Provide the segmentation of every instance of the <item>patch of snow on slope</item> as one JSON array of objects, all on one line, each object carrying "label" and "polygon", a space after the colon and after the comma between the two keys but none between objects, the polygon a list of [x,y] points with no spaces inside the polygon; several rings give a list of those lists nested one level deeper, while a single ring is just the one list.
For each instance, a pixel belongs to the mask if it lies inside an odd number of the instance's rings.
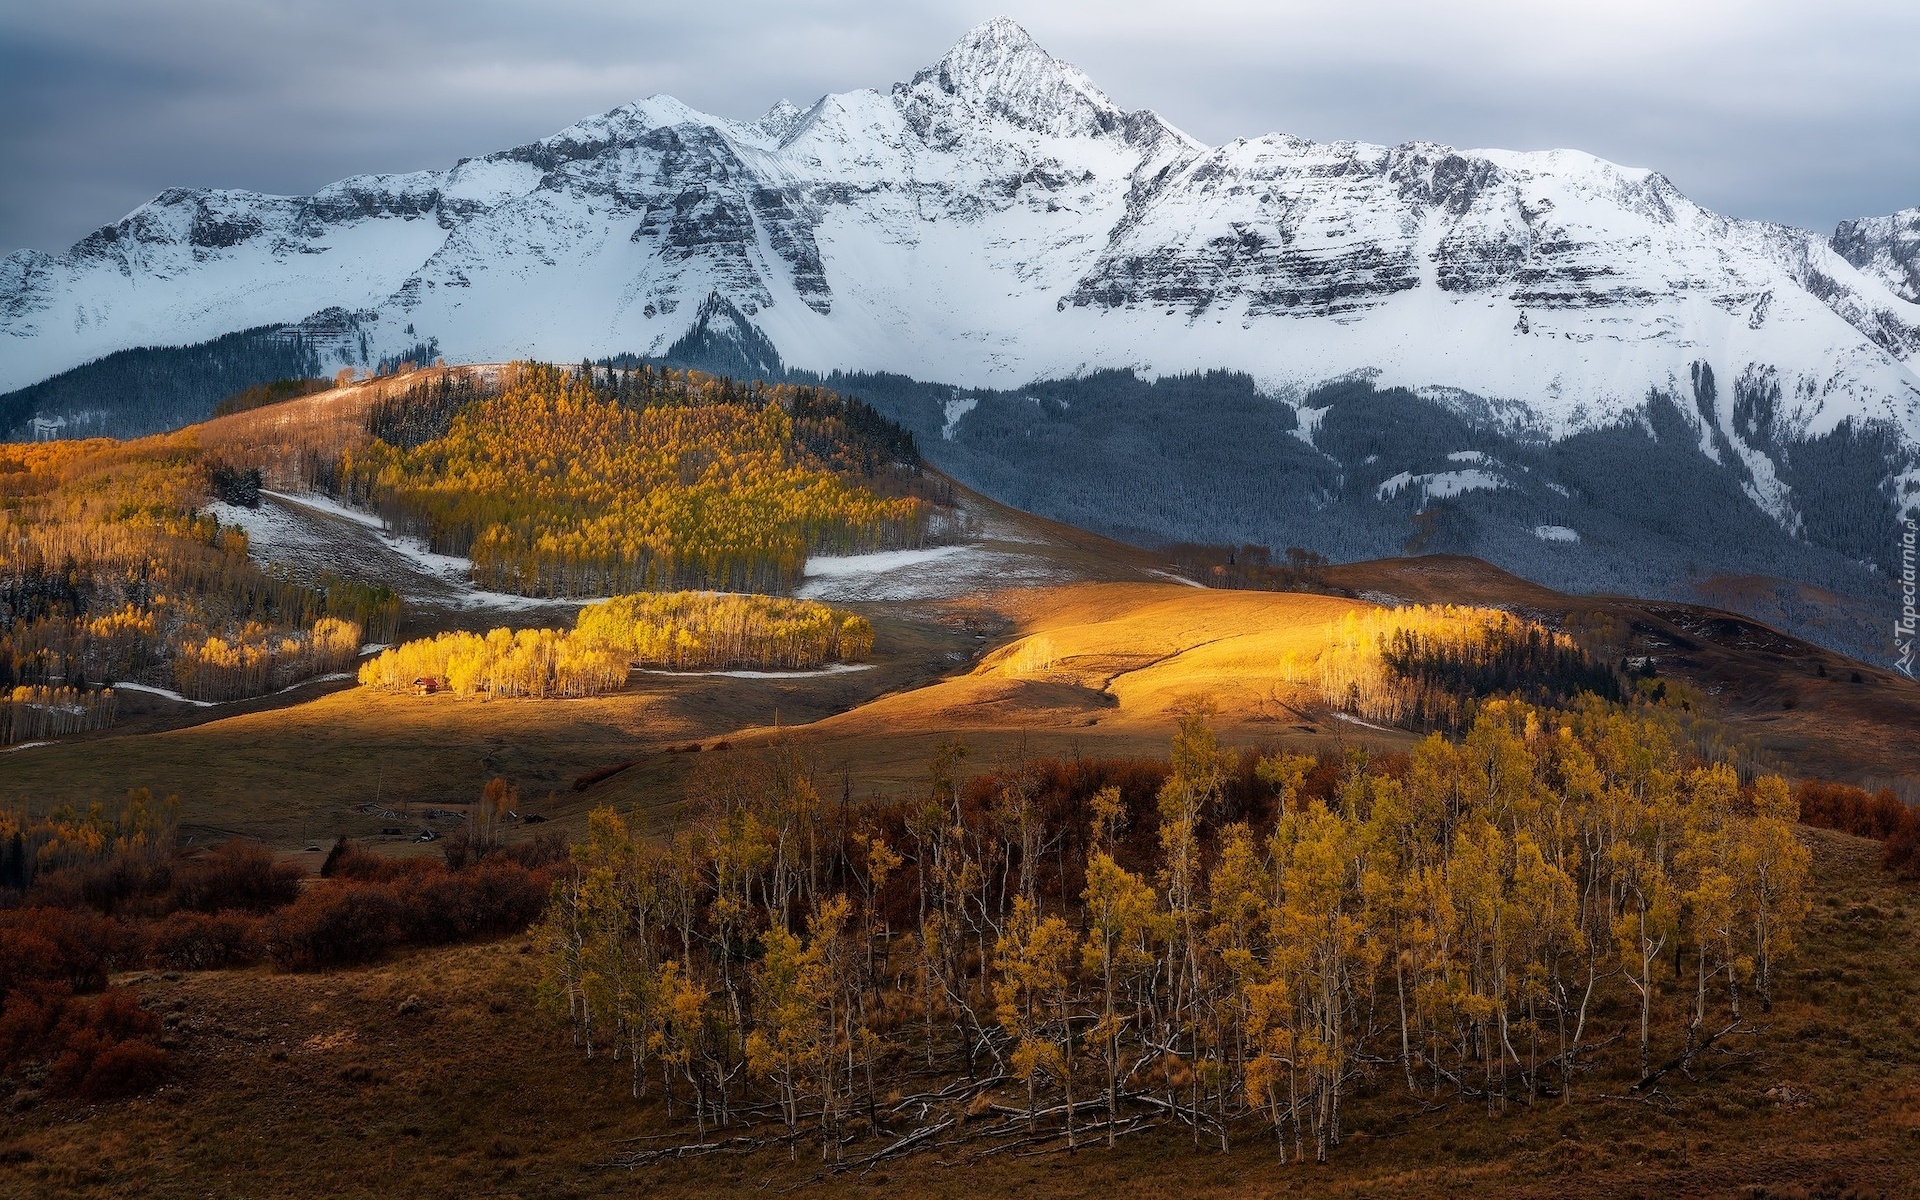
[{"label": "patch of snow on slope", "polygon": [[965,545],[947,545],[914,550],[889,551],[849,556],[813,556],[808,559],[804,573],[807,578],[840,578],[881,574],[916,568],[975,549]]},{"label": "patch of snow on slope", "polygon": [[1332,406],[1314,408],[1303,405],[1296,409],[1297,423],[1293,434],[1309,446],[1314,446],[1314,436],[1321,421]]},{"label": "patch of snow on slope", "polygon": [[[381,544],[453,591],[457,606],[468,609],[487,609],[523,611],[559,604],[584,605],[603,598],[551,599],[490,591],[476,587],[471,580],[471,559],[431,552],[419,539],[392,533],[378,516],[317,494],[294,495],[264,490],[263,495],[270,496],[289,506],[309,508],[356,523],[370,530]],[[272,521],[260,522],[262,528],[276,531],[281,527]],[[297,527],[297,518],[290,518]]]},{"label": "patch of snow on slope", "polygon": [[1566,543],[1577,543],[1581,540],[1577,531],[1569,527],[1557,525],[1542,524],[1534,527],[1534,535],[1542,541]]},{"label": "patch of snow on slope", "polygon": [[216,518],[223,527],[240,529],[247,534],[250,549],[260,556],[271,557],[265,553],[277,548],[313,547],[322,544],[322,540],[314,535],[310,528],[295,515],[281,508],[269,505],[250,508],[221,501],[215,501],[205,506],[203,512]]},{"label": "patch of snow on slope", "polygon": [[978,404],[977,398],[955,396],[944,404],[945,423],[941,432],[942,439],[951,441],[958,423],[963,417],[975,409]]},{"label": "patch of snow on slope", "polygon": [[1149,569],[1148,573],[1188,587],[1205,589],[1206,585],[1179,574],[1161,569]]},{"label": "patch of snow on slope", "polygon": [[115,689],[151,694],[173,701],[199,707],[213,707],[216,702],[190,699],[177,691],[158,687],[128,682],[115,684]]},{"label": "patch of snow on slope", "polygon": [[808,560],[805,579],[795,593],[798,597],[833,602],[923,600],[951,599],[1014,587],[1060,582],[1060,569],[1043,558],[1018,551],[1002,550],[978,543],[840,557],[819,557]]},{"label": "patch of snow on slope", "polygon": [[1474,490],[1495,490],[1506,486],[1505,481],[1486,471],[1475,469],[1415,475],[1408,472],[1402,472],[1382,482],[1376,489],[1376,498],[1383,501],[1393,498],[1409,487],[1417,488],[1425,499],[1448,499]]},{"label": "patch of snow on slope", "polygon": [[1895,503],[1900,509],[1905,519],[1913,519],[1920,516],[1920,467],[1894,477],[1890,481]]},{"label": "patch of snow on slope", "polygon": [[1493,490],[1506,486],[1504,481],[1488,472],[1477,470],[1465,470],[1424,476],[1426,493],[1431,498],[1445,499],[1476,490]]}]

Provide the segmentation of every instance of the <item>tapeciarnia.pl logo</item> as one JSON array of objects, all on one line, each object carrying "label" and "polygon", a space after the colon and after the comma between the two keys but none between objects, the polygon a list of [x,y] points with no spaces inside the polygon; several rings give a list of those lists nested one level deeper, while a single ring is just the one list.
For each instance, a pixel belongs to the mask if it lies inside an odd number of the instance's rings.
[{"label": "tapeciarnia.pl logo", "polygon": [[1920,621],[1920,615],[1916,611],[1916,518],[1908,517],[1904,523],[1900,554],[1900,586],[1902,607],[1894,626],[1894,638],[1896,655],[1895,668],[1910,678],[1914,678],[1916,626]]}]

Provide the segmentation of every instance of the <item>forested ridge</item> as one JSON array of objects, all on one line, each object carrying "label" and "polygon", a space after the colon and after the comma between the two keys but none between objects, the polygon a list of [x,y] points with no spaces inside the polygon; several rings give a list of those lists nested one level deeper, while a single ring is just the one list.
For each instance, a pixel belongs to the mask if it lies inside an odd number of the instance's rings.
[{"label": "forested ridge", "polygon": [[609,808],[597,811],[540,929],[547,996],[585,1054],[621,1061],[636,1094],[660,1086],[700,1142],[621,1155],[633,1165],[697,1152],[813,1142],[830,1169],[861,1168],[922,1146],[1064,1147],[1170,1123],[1222,1148],[1258,1138],[1285,1160],[1327,1159],[1342,1142],[1344,1105],[1356,1088],[1402,1092],[1408,1108],[1555,1104],[1611,1087],[1650,1100],[1728,1045],[1751,1037],[1808,908],[1809,853],[1793,836],[1796,805],[1786,783],[1695,758],[1660,707],[1589,699],[1559,710],[1491,700],[1457,741],[1435,733],[1405,756],[1238,754],[1219,746],[1203,706],[1184,717],[1167,761],[1021,760],[969,777],[961,744],[943,746],[918,796],[858,810],[824,801],[802,753],[780,744],[755,765],[712,768],[691,785],[698,817],[662,840],[644,836]]},{"label": "forested ridge", "polygon": [[228,334],[193,346],[143,347],[115,352],[0,397],[0,436],[31,437],[29,422],[36,416],[63,423],[58,431],[66,438],[103,435],[133,437],[178,427],[207,418],[221,398],[269,381],[316,375],[321,369],[320,347],[294,326],[264,326]]},{"label": "forested ridge", "polygon": [[911,495],[919,459],[910,437],[863,405],[818,388],[746,383],[690,371],[582,367],[578,370],[521,362],[488,387],[466,376],[442,374],[379,404],[368,417],[369,444],[347,450],[334,477],[317,481],[439,552],[470,557],[474,582],[491,589],[541,596],[576,596],[687,588],[770,593],[797,583],[809,552],[846,553],[920,545],[929,534],[930,506]]},{"label": "forested ridge", "polygon": [[[0,688],[15,689],[4,731],[11,740],[104,725],[112,709],[95,691],[102,683],[131,681],[176,688],[194,699],[225,700],[260,694],[316,674],[343,669],[354,661],[363,637],[391,638],[399,617],[399,597],[383,587],[334,578],[302,583],[269,573],[248,560],[246,534],[200,512],[221,479],[235,479],[233,469],[203,452],[190,432],[123,443],[100,440],[0,446]],[[85,722],[61,722],[48,714],[89,712]]]}]

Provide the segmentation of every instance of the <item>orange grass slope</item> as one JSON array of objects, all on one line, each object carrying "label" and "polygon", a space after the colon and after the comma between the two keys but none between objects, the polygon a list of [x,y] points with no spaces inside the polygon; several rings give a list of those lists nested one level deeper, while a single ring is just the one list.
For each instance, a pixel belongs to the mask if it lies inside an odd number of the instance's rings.
[{"label": "orange grass slope", "polygon": [[1203,697],[1213,701],[1223,727],[1289,725],[1313,733],[1326,714],[1317,689],[1301,680],[1312,672],[1330,625],[1350,614],[1379,608],[1365,601],[1306,594],[1204,590],[1176,584],[1089,583],[1003,593],[993,600],[1014,622],[1014,638],[981,660],[972,671],[912,692],[891,695],[813,727],[819,737],[927,730],[1017,730],[1042,736],[1049,731],[1091,729],[1163,740],[1182,708]]}]

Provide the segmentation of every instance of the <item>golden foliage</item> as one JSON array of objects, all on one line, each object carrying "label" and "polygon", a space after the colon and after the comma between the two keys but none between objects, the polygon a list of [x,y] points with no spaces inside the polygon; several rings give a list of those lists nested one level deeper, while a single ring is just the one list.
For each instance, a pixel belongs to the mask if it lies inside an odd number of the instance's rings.
[{"label": "golden foliage", "polygon": [[35,739],[111,727],[115,715],[116,699],[112,689],[87,690],[39,685],[21,685],[0,696],[0,746]]},{"label": "golden foliage", "polygon": [[833,661],[860,662],[869,654],[874,639],[871,624],[864,618],[814,601],[704,592],[624,595],[584,607],[576,621],[575,636],[624,655],[636,663],[681,669],[731,667],[816,668]]},{"label": "golden foliage", "polygon": [[[1325,1160],[1342,1139],[1344,1103],[1358,1080],[1407,1088],[1411,1105],[1450,1096],[1488,1108],[1572,1097],[1608,1042],[1638,1038],[1640,1093],[1681,1072],[1723,1038],[1757,1033],[1741,1016],[1755,999],[1762,1005],[1808,911],[1809,855],[1793,836],[1793,798],[1779,778],[1744,785],[1732,767],[1693,758],[1661,711],[1625,709],[1590,696],[1568,711],[1489,699],[1461,738],[1430,735],[1408,755],[1375,765],[1362,757],[1241,759],[1218,746],[1203,704],[1188,711],[1155,783],[1100,787],[1095,763],[1056,763],[1051,794],[1029,762],[966,786],[955,746],[941,748],[923,794],[855,815],[823,809],[797,756],[777,748],[754,778],[711,789],[712,809],[664,848],[603,810],[546,920],[548,996],[590,1044],[670,1047],[669,1068],[692,1085],[702,1122],[748,1104],[720,1083],[745,1074],[771,1085],[790,1134],[817,1119],[824,1154],[836,1154],[844,1115],[874,1103],[875,1078],[897,1077],[897,1066],[1024,1083],[1029,1114],[1050,1113],[1071,1143],[1101,1109],[1106,1132],[1164,1113],[1220,1138],[1245,1121],[1269,1123],[1287,1158]],[[850,870],[878,846],[903,848],[874,879]],[[741,972],[735,960],[756,943],[766,951],[757,970]]]},{"label": "golden foliage", "polygon": [[87,681],[124,680],[178,684],[183,693],[198,699],[232,699],[286,685],[306,673],[338,670],[351,661],[365,630],[389,637],[399,615],[399,598],[387,588],[328,579],[313,587],[270,575],[248,560],[246,535],[203,513],[210,460],[192,431],[123,443],[105,440],[0,446],[0,686],[27,684],[84,690]]},{"label": "golden foliage", "polygon": [[349,499],[377,510],[399,531],[423,538],[434,551],[471,557],[474,582],[487,588],[541,596],[573,596],[688,587],[769,592],[797,583],[809,551],[844,552],[917,545],[925,535],[926,513],[916,499],[883,499],[804,446],[779,389],[738,389],[687,372],[671,403],[627,403],[577,373],[537,364],[516,364],[498,392],[459,409],[442,435],[406,449],[378,439],[344,456],[341,473]]},{"label": "golden foliage", "polygon": [[361,666],[360,683],[393,692],[410,690],[423,678],[460,696],[543,697],[594,696],[623,686],[634,663],[684,669],[708,667],[810,668],[832,661],[859,661],[870,651],[874,633],[865,618],[812,601],[696,592],[619,596],[583,608],[572,631],[496,629],[484,636],[456,631],[389,649]]},{"label": "golden foliage", "polygon": [[65,805],[38,816],[19,809],[0,808],[0,886],[24,890],[39,872],[117,856],[157,859],[172,853],[177,829],[179,801],[174,795],[157,800],[147,788],[131,790],[123,803],[111,810],[97,802],[83,811]]}]

